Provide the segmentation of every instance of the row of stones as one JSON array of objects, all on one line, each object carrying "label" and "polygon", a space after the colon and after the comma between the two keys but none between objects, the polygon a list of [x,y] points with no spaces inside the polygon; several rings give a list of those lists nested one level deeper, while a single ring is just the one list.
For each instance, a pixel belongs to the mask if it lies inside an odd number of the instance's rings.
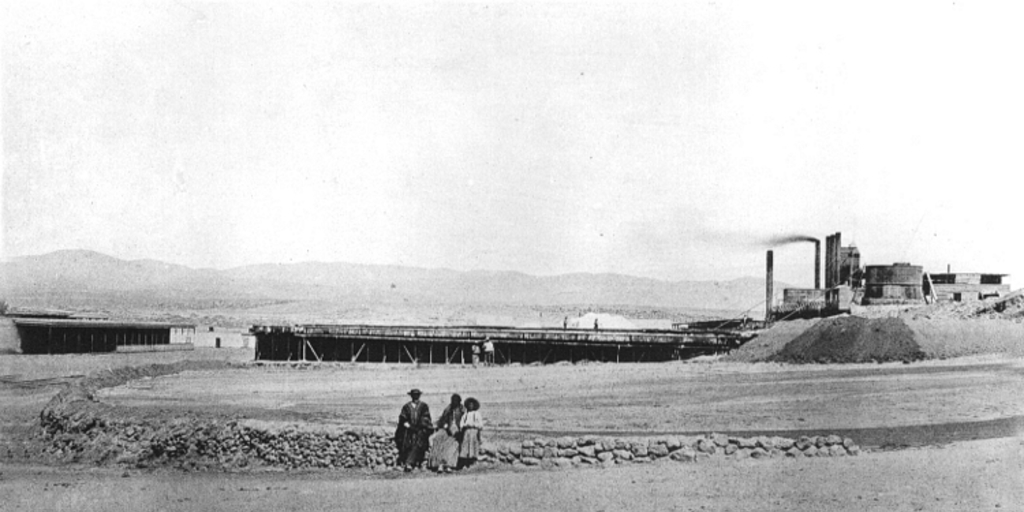
[{"label": "row of stones", "polygon": [[552,465],[560,466],[601,464],[606,465],[629,462],[648,462],[664,458],[677,461],[692,462],[704,457],[725,456],[736,459],[750,458],[793,457],[834,457],[860,454],[860,448],[850,439],[835,435],[804,437],[796,439],[762,436],[748,438],[711,434],[706,436],[688,437],[664,437],[635,440],[602,438],[591,436],[577,438],[567,437],[539,439],[483,446],[484,459],[507,464],[531,466]]}]

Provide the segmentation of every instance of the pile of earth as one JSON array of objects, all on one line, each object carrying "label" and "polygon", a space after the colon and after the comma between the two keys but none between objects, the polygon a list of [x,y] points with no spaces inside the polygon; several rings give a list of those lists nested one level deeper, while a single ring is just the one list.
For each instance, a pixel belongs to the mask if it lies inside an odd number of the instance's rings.
[{"label": "pile of earth", "polygon": [[1024,318],[1024,290],[1019,290],[1011,294],[995,301],[991,304],[976,311],[975,316],[981,317],[1013,319],[1019,322]]},{"label": "pile of earth", "polygon": [[[902,314],[898,316],[882,317],[842,316],[819,320],[803,320],[777,323],[746,344],[724,357],[722,361],[745,362],[824,363],[838,363],[907,361],[993,354],[1024,358],[1024,322],[1001,315],[994,319],[988,317],[952,318],[941,315]],[[1012,304],[1003,310],[1011,311]]]},{"label": "pile of earth", "polygon": [[781,351],[787,344],[817,323],[819,319],[800,319],[775,323],[772,327],[761,332],[753,339],[721,358],[722,361],[741,362],[758,362],[763,361]]},{"label": "pile of earth", "polygon": [[929,359],[943,359],[957,357],[993,354],[1024,358],[1024,323],[1012,322],[1005,319],[995,319],[983,318],[968,320],[913,318],[915,319],[902,319],[914,333],[916,339]]},{"label": "pile of earth", "polygon": [[788,343],[778,352],[766,358],[767,361],[791,363],[855,363],[901,361],[907,362],[926,358],[926,354],[917,341],[914,333],[903,320],[896,318],[866,318],[850,316],[841,316],[821,320]]}]

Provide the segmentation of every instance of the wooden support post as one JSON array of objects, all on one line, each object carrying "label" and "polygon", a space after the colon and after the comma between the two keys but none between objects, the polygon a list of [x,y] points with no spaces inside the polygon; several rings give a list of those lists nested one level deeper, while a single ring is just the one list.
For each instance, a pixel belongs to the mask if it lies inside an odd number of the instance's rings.
[{"label": "wooden support post", "polygon": [[416,363],[416,359],[411,353],[408,349],[406,345],[402,345],[402,347],[410,358],[410,362],[414,364]]},{"label": "wooden support post", "polygon": [[352,362],[356,362],[359,356],[363,350],[366,346],[365,342],[360,347],[359,349],[352,358]]},{"label": "wooden support post", "polygon": [[322,357],[318,355],[311,345],[308,339],[304,338],[305,344],[305,345],[313,354],[317,361],[318,362],[322,362]]}]

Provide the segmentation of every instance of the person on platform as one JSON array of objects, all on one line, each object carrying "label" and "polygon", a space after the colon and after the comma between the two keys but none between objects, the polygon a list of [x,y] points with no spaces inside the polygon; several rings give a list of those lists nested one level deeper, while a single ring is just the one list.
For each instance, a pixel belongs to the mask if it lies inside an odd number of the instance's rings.
[{"label": "person on platform", "polygon": [[460,394],[453,394],[449,405],[444,410],[437,423],[437,430],[431,437],[431,444],[428,459],[428,467],[439,472],[450,473],[453,468],[457,467],[459,447],[461,435],[461,421],[466,412]]},{"label": "person on platform", "polygon": [[482,343],[474,343],[472,346],[472,364],[475,369],[480,362],[480,358]]},{"label": "person on platform", "polygon": [[470,467],[475,463],[479,456],[480,447],[482,442],[481,437],[481,432],[484,423],[482,415],[479,411],[480,407],[480,402],[476,399],[471,397],[465,400],[466,413],[461,420],[462,439],[459,448],[459,469]]},{"label": "person on platform", "polygon": [[395,441],[400,454],[396,464],[400,464],[406,473],[422,464],[427,446],[428,438],[433,426],[428,405],[420,401],[421,391],[417,389],[412,389],[408,394],[412,399],[402,407],[395,435]]},{"label": "person on platform", "polygon": [[488,336],[483,343],[483,347],[485,366],[494,366],[494,344]]}]

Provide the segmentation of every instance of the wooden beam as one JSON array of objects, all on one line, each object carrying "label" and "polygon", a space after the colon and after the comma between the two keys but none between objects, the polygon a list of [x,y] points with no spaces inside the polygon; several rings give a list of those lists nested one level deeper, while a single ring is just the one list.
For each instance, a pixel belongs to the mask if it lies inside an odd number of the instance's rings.
[{"label": "wooden beam", "polygon": [[317,362],[322,362],[322,356],[318,355],[317,353],[312,346],[307,338],[304,338],[304,340],[305,344],[312,353],[317,360]]}]

